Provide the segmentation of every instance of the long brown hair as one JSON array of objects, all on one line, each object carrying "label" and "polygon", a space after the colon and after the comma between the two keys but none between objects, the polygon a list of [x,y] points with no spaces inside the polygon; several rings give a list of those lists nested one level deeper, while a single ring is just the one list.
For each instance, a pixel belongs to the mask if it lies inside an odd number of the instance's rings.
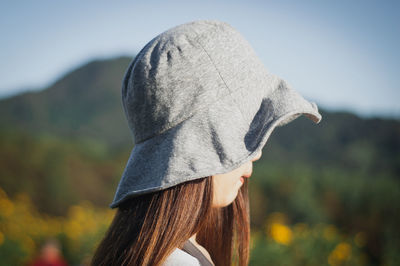
[{"label": "long brown hair", "polygon": [[233,260],[241,266],[247,265],[249,257],[249,239],[250,235],[249,216],[249,207],[247,189],[247,178],[233,203],[223,208],[212,208],[212,199],[213,193],[212,176],[186,182],[164,190],[131,198],[121,203],[111,224],[96,250],[91,263],[93,265],[161,265],[175,248],[181,248],[186,240],[196,233],[196,241],[208,251],[215,265],[232,265]]}]

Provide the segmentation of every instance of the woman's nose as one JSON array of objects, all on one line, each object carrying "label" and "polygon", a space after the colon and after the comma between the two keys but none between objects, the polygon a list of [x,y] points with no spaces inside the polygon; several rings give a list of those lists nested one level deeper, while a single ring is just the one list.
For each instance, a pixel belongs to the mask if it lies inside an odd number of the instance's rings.
[{"label": "woman's nose", "polygon": [[252,175],[252,162],[248,162],[246,166],[247,166],[246,169],[246,170],[242,176],[248,178]]},{"label": "woman's nose", "polygon": [[251,160],[252,162],[256,161],[260,159],[262,155],[262,151],[259,151],[256,156],[257,157],[255,157]]},{"label": "woman's nose", "polygon": [[244,174],[242,175],[245,177],[249,178],[251,176],[252,172],[253,165],[252,164],[253,162],[258,160],[258,158],[259,160],[262,154],[261,150],[260,152],[257,153],[256,157],[255,157],[250,161],[246,163],[247,168]]}]

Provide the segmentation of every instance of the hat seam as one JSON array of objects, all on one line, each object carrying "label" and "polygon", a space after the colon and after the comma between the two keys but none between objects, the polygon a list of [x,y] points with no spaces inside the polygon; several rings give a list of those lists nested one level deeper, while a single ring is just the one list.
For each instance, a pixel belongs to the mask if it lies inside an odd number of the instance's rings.
[{"label": "hat seam", "polygon": [[[204,47],[199,41],[200,37],[197,33],[195,33],[197,37],[194,41],[196,41],[200,46],[206,54],[213,65],[216,71],[225,85],[226,87],[230,92],[226,97],[228,97],[229,96],[233,102],[237,105],[239,105],[232,95],[234,93],[240,90],[240,88],[236,90],[232,91],[230,87],[228,86],[214,61],[211,56]],[[239,111],[241,115],[242,119],[242,121],[246,122],[244,115],[240,109],[241,108],[237,108]]]},{"label": "hat seam", "polygon": [[[198,40],[200,37],[196,32],[196,37],[193,41],[197,42],[208,58],[218,74],[223,83],[228,90],[229,94],[225,94],[213,101],[206,105],[200,107],[192,111],[191,115],[178,122],[173,124],[169,124],[169,127],[168,127],[153,134],[143,139],[139,142],[135,142],[135,144],[139,144],[145,141],[165,132],[173,128],[182,123],[206,108],[210,107],[209,106],[218,102],[226,97],[231,97],[231,98],[238,106],[238,103],[233,99],[232,94],[237,92],[241,89],[240,88],[236,90],[231,90],[231,89],[227,84],[224,79],[222,75],[218,69],[212,58],[205,48],[203,46]],[[245,121],[244,115],[240,109],[241,108],[237,108],[242,116],[242,120]]]},{"label": "hat seam", "polygon": [[[206,55],[211,63],[218,74],[223,83],[228,90],[228,94],[223,95],[215,100],[204,106],[202,106],[192,111],[191,114],[182,120],[173,124],[169,124],[169,126],[147,137],[140,140],[140,142],[135,142],[135,144],[139,144],[145,141],[165,132],[171,129],[189,119],[198,112],[203,111],[203,109],[209,107],[209,106],[218,102],[224,98],[226,97],[230,97],[233,102],[237,105],[239,105],[232,95],[234,93],[235,93],[240,90],[240,88],[235,90],[233,90],[228,86],[218,68],[211,56],[204,47],[199,40],[201,36],[196,32],[194,31],[196,38],[192,40],[197,43],[199,45]],[[245,116],[240,108],[237,108],[239,111],[241,115],[242,119],[242,121],[246,122]],[[187,35],[188,39],[191,39],[190,36]],[[225,23],[228,25],[230,24]]]}]

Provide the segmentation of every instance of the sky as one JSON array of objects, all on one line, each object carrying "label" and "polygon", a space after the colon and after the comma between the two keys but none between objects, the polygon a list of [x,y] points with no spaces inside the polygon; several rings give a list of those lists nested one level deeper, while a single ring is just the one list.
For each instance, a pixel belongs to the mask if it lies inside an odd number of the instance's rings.
[{"label": "sky", "polygon": [[133,56],[151,39],[165,30],[180,24],[200,19],[216,19],[229,23],[248,40],[268,70],[284,79],[307,99],[328,111],[349,111],[364,117],[392,117],[400,119],[400,52],[400,1],[341,0],[311,1],[251,1],[222,0],[182,1],[108,1],[98,0],[74,1],[10,1],[0,0],[0,98],[10,97],[23,91],[44,89],[68,72],[94,59],[104,59],[122,55]]}]

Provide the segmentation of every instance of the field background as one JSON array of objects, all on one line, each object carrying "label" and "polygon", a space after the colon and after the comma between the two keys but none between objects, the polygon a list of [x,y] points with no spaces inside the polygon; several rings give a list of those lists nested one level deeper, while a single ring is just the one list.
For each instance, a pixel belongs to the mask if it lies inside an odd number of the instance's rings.
[{"label": "field background", "polygon": [[[108,208],[132,147],[133,143],[123,112],[120,97],[121,79],[132,57],[120,57],[111,59],[91,61],[67,73],[44,90],[24,93],[0,100],[0,265],[22,265],[28,263],[39,251],[41,243],[49,238],[57,238],[61,244],[62,254],[70,265],[86,265],[90,260],[93,251],[113,217],[114,211]],[[361,118],[349,112],[330,112],[320,109],[323,119],[318,126],[303,116],[283,127],[275,129],[264,149],[262,158],[254,164],[253,175],[250,182],[252,241],[251,265],[398,265],[400,245],[400,130],[400,120],[383,118]]]}]

